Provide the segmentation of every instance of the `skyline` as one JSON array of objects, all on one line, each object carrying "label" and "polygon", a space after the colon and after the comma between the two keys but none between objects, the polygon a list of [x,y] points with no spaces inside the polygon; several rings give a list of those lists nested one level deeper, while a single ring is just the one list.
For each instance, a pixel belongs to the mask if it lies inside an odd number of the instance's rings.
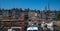
[{"label": "skyline", "polygon": [[20,8],[24,9],[27,8],[40,10],[44,10],[47,5],[48,7],[48,4],[49,2],[50,10],[60,10],[60,0],[0,0],[0,8],[8,9],[15,8]]}]

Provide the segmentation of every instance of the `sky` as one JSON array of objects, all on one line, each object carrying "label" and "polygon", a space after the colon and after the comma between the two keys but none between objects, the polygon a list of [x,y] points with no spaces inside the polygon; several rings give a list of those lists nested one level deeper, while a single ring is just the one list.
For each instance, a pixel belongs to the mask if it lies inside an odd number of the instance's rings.
[{"label": "sky", "polygon": [[0,0],[0,8],[8,9],[15,8],[20,8],[24,9],[27,8],[40,10],[44,10],[46,6],[47,7],[49,3],[49,5],[51,10],[60,10],[60,0]]}]

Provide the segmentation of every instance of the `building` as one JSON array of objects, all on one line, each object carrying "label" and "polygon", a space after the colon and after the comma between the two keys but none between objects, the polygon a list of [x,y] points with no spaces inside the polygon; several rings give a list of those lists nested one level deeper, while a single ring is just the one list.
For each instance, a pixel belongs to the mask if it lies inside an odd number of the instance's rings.
[{"label": "building", "polygon": [[[1,10],[0,8],[0,22],[2,22],[4,26],[4,28],[8,28],[7,29],[14,27],[20,27],[23,31],[26,26],[24,25],[27,25],[32,21],[34,21],[34,23],[36,23],[37,26],[40,22],[41,21],[54,20],[55,21],[57,17],[58,12],[57,14],[58,11],[54,10],[50,11],[52,10],[42,10],[44,11],[36,10],[32,10],[28,8],[29,9],[22,10],[21,8],[19,9],[15,8],[17,9],[13,8],[14,9],[6,10]],[[24,24],[27,23],[28,23],[28,24]]]}]

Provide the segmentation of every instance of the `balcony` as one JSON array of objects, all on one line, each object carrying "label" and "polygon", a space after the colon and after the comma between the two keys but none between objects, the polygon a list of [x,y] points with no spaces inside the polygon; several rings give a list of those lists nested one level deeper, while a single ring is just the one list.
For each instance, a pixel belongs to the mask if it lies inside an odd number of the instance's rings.
[{"label": "balcony", "polygon": [[[9,27],[14,26],[24,26],[24,22],[3,22],[2,26],[3,25],[8,27],[9,25]],[[0,23],[1,23],[1,22],[0,21]]]}]

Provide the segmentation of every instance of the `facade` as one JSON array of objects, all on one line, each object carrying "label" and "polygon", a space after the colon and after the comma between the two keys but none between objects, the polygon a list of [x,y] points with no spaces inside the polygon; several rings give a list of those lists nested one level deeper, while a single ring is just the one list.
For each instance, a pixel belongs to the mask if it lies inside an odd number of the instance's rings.
[{"label": "facade", "polygon": [[30,10],[29,8],[24,10],[20,9],[16,9],[6,10],[0,10],[0,22],[2,22],[4,26],[4,28],[8,27],[6,28],[15,27],[23,27],[20,29],[24,30],[22,28],[26,27],[25,26],[25,25],[26,20],[29,25],[31,23],[29,22],[35,21],[33,22],[37,24],[41,21],[54,20],[56,20],[57,16],[57,12],[56,14],[57,11],[53,10],[55,11],[45,10],[47,11],[43,10],[44,11],[36,10]]},{"label": "facade", "polygon": [[10,18],[10,22],[12,20],[16,21],[14,20],[18,21],[18,19],[23,17],[23,19],[26,14],[29,18],[35,17],[38,18],[45,18],[43,19],[48,18],[50,19],[51,17],[52,20],[57,17],[57,11],[53,10],[55,11],[48,11],[50,10],[43,11],[45,10],[41,11],[35,10],[37,11],[27,9],[25,10],[20,11],[22,10],[0,10],[0,18],[1,16],[0,21],[9,20]]}]

